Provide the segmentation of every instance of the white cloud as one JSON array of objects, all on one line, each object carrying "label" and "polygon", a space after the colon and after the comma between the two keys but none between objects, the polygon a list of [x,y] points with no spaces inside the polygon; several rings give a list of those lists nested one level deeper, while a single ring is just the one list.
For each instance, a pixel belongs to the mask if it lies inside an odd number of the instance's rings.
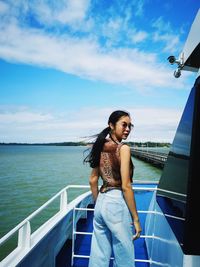
[{"label": "white cloud", "polygon": [[155,20],[152,24],[152,26],[156,28],[159,32],[172,32],[172,28],[170,23],[164,20],[163,17],[159,17],[159,18]]},{"label": "white cloud", "polygon": [[2,15],[6,14],[9,8],[9,6],[5,3],[1,1],[0,2],[0,14]]},{"label": "white cloud", "polygon": [[[94,31],[86,37],[78,37],[78,35],[71,36],[64,31],[60,32],[48,32],[45,27],[38,29],[34,28],[22,23],[24,18],[26,18],[27,10],[31,11],[38,16],[38,21],[41,23],[53,24],[57,22],[69,24],[74,27],[78,24],[81,29],[91,27],[95,28],[93,24],[94,22],[91,18],[87,18],[87,14],[90,4],[90,0],[80,1],[51,1],[51,2],[44,0],[36,3],[35,1],[29,2],[21,0],[9,5],[9,13],[11,15],[1,19],[0,30],[0,58],[12,62],[17,62],[52,68],[68,73],[89,79],[119,84],[123,84],[139,90],[147,90],[150,88],[183,88],[184,80],[179,80],[179,83],[174,82],[171,69],[166,63],[160,63],[156,55],[148,52],[140,51],[138,49],[102,47],[98,41]],[[138,14],[142,12],[143,8],[143,1],[134,1],[127,9],[127,13],[124,20],[119,16],[110,19],[107,23],[103,24],[101,29],[104,36],[107,36],[111,43],[118,39],[122,38],[124,31],[133,43],[140,43],[149,37],[148,33],[144,31],[137,31],[133,25],[129,29],[130,9],[135,7]],[[164,25],[164,19],[160,18],[152,24],[157,30],[154,36],[154,41],[161,41],[166,43],[165,51],[176,49],[179,43],[179,39],[171,34],[164,33],[162,29],[171,31],[171,24]]]},{"label": "white cloud", "polygon": [[0,119],[1,123],[5,125],[12,124],[17,124],[36,123],[44,122],[48,120],[52,119],[52,116],[48,114],[34,113],[35,112],[25,111],[27,110],[21,111],[20,110],[17,112],[6,112],[2,114],[0,114]]},{"label": "white cloud", "polygon": [[0,14],[1,10],[6,11],[8,16],[6,21],[10,21],[14,18],[19,21],[23,24],[29,16],[30,13],[40,24],[44,24],[46,28],[46,26],[55,26],[55,24],[59,24],[64,25],[69,24],[69,25],[83,22],[87,15],[88,10],[90,6],[90,0],[58,0],[60,1],[54,0],[39,0],[41,1],[35,0],[30,1],[24,0],[20,0],[16,1],[8,0],[6,4],[0,0]]},{"label": "white cloud", "polygon": [[132,0],[131,3],[133,7],[133,11],[135,16],[142,16],[144,11],[144,7],[145,1],[143,0]]},{"label": "white cloud", "polygon": [[[113,109],[109,108],[100,108],[90,107],[72,111],[61,114],[52,113],[48,112],[36,111],[26,108],[17,108],[15,112],[12,107],[12,112],[8,111],[10,107],[5,107],[5,111],[1,106],[0,121],[0,142],[51,142],[74,141],[82,140],[84,136],[89,136],[98,133],[106,127],[108,118]],[[179,110],[166,108],[154,108],[136,107],[138,108],[129,109],[135,127],[129,139],[129,140],[140,141],[167,141],[172,142],[181,114]]]},{"label": "white cloud", "polygon": [[[12,23],[13,24],[0,26],[0,57],[6,60],[54,68],[62,71],[86,78],[114,83],[120,83],[130,85],[137,88],[162,87],[176,87],[169,67],[165,67],[158,63],[155,55],[150,54],[133,49],[118,48],[107,51],[103,51],[96,41],[92,39],[83,39],[76,37],[72,38],[67,35],[57,36],[53,36],[40,30],[21,28],[16,24]],[[182,87],[181,81],[179,83],[178,87]]]},{"label": "white cloud", "polygon": [[72,24],[84,21],[85,17],[86,17],[90,2],[89,0],[77,0],[59,1],[59,2],[54,0],[50,2],[42,0],[44,1],[39,1],[34,1],[29,4],[31,10],[36,16],[39,21],[45,24],[52,25],[56,23],[67,24]]},{"label": "white cloud", "polygon": [[153,41],[156,42],[163,42],[165,45],[164,49],[163,47],[163,52],[166,52],[170,53],[179,52],[181,51],[181,47],[182,45],[180,40],[181,28],[179,32],[172,30],[172,28],[171,24],[163,19],[163,17],[159,17],[158,19],[153,22],[152,27],[156,29],[156,30],[153,34]]},{"label": "white cloud", "polygon": [[153,40],[156,42],[163,42],[165,43],[165,47],[163,48],[163,52],[167,52],[172,53],[179,51],[180,51],[181,43],[179,37],[179,36],[171,34],[165,33],[167,34],[161,34],[157,32],[155,32],[153,36]]},{"label": "white cloud", "polygon": [[[98,35],[106,39],[106,45],[111,47],[122,46],[127,46],[140,43],[145,41],[148,37],[148,33],[140,29],[138,30],[134,23],[132,18],[133,16],[132,12],[132,8],[135,9],[133,8],[131,2],[130,4],[122,8],[123,10],[123,15],[119,14],[112,14],[112,12],[111,11],[111,15],[108,20],[105,21],[101,18],[96,20],[97,31]],[[95,33],[95,28],[94,31]]]},{"label": "white cloud", "polygon": [[[119,47],[116,39],[126,37],[124,43],[132,41],[132,45],[146,40],[151,34],[141,30],[139,31],[134,27],[132,18],[143,15],[144,1],[133,0],[127,7],[119,5],[124,12],[125,17],[120,17],[121,13],[111,17],[109,21],[102,20],[102,13],[97,19],[89,16],[90,0],[50,1],[46,0],[38,1],[27,1],[23,0],[15,1],[9,0],[10,5],[0,1],[0,14],[2,14],[0,26],[0,58],[13,62],[17,62],[55,69],[89,79],[102,81],[110,83],[123,84],[138,90],[154,90],[185,88],[186,79],[174,80],[172,70],[165,62],[160,64],[157,54],[129,48]],[[1,112],[0,118],[1,139],[11,141],[24,141],[29,135],[30,141],[64,141],[95,133],[102,129],[106,124],[108,114],[113,110],[109,109],[98,109],[94,107],[71,113],[70,119],[66,121],[66,116],[57,115],[50,112],[45,113],[24,108]],[[144,140],[161,138],[171,140],[180,116],[179,110],[138,108],[131,110],[134,116],[136,127],[133,134],[133,139]],[[164,51],[172,51],[180,45],[179,36],[173,33],[170,23],[164,21],[162,17],[152,23],[155,29],[154,42],[163,42],[165,46]],[[101,46],[101,42],[98,43],[99,32],[113,43],[118,45],[107,47]],[[99,31],[95,36],[95,24],[98,20],[105,23],[99,26]],[[30,24],[26,21],[31,20],[29,10],[36,21]],[[65,30],[70,25],[71,34]],[[39,24],[35,29],[34,23]],[[76,35],[75,29],[80,30]],[[86,32],[92,28],[91,33]],[[149,132],[154,133],[149,137]]]},{"label": "white cloud", "polygon": [[140,32],[134,32],[131,37],[133,43],[138,43],[143,41],[148,37],[148,33],[147,33],[143,31],[138,31]]},{"label": "white cloud", "polygon": [[179,122],[181,117],[181,111],[177,109],[167,108],[143,108],[142,107],[131,110],[131,113],[134,119],[134,125],[136,126],[133,133],[133,139],[137,141],[145,140],[146,141],[165,141],[172,142]]},{"label": "white cloud", "polygon": [[123,27],[124,29],[124,20],[120,17],[116,17],[118,18],[110,18],[107,22],[97,26],[100,27],[101,36],[111,39],[114,42],[119,42],[120,38],[120,34],[122,30]]}]

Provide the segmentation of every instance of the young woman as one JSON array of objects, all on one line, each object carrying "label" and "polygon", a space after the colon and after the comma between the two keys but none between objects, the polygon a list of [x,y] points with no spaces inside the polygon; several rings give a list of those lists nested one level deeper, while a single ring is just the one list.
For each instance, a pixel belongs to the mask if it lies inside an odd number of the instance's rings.
[{"label": "young woman", "polygon": [[[131,159],[130,147],[121,141],[126,140],[133,126],[131,120],[129,113],[121,110],[112,112],[109,118],[107,127],[98,135],[90,153],[86,158],[85,161],[90,163],[92,170],[90,178],[90,185],[95,203],[94,220],[93,224],[94,228],[92,239],[89,267],[108,267],[112,251],[114,255],[114,266],[119,267],[134,267],[134,249],[133,240],[140,237],[141,229],[132,188],[133,165]],[[104,180],[99,192],[98,188],[98,182],[100,176]],[[135,235],[132,234],[132,225],[134,225],[135,231]]]}]

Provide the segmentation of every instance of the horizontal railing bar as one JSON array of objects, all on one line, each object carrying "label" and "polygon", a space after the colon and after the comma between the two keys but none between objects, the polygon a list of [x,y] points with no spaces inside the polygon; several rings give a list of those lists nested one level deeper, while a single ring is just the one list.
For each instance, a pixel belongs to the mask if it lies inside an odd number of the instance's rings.
[{"label": "horizontal railing bar", "polygon": [[143,150],[131,148],[131,152],[141,153],[148,154],[157,155],[162,156],[166,156],[170,153],[169,152],[165,152],[167,153],[163,152],[148,150],[145,149]]},{"label": "horizontal railing bar", "polygon": [[88,258],[89,260],[90,256],[86,255],[80,255],[74,254],[73,257],[80,258]]},{"label": "horizontal railing bar", "polygon": [[[83,211],[94,211],[94,208],[74,208],[74,210]],[[138,210],[138,213],[149,213],[152,214],[150,213],[154,214],[157,213],[155,211],[145,210]]]},{"label": "horizontal railing bar", "polygon": [[90,188],[90,185],[69,185],[68,184],[67,189],[74,188],[81,188],[85,189],[86,188]]},{"label": "horizontal railing bar", "polygon": [[151,260],[139,259],[135,259],[135,262],[142,262],[151,263]]},{"label": "horizontal railing bar", "polygon": [[[85,232],[75,231],[74,234],[81,235],[91,235],[94,233],[92,232]],[[140,235],[140,239],[141,238],[153,239],[157,237],[156,236],[146,235]]]},{"label": "horizontal railing bar", "polygon": [[133,184],[137,183],[136,184],[138,183],[141,184],[156,184],[156,185],[160,182],[158,181],[143,180],[137,180],[135,178]]},{"label": "horizontal railing bar", "polygon": [[[74,254],[73,257],[80,258],[84,258],[88,259],[91,257],[87,255],[80,255]],[[139,259],[135,259],[136,262],[147,262],[147,263],[151,262],[151,260]],[[112,260],[115,258],[113,257],[109,258]]]},{"label": "horizontal railing bar", "polygon": [[154,187],[137,187],[133,186],[133,188],[132,186],[133,190],[138,191],[155,191],[158,189]]},{"label": "horizontal railing bar", "polygon": [[184,197],[187,197],[187,194],[184,194],[173,191],[167,190],[166,189],[158,188],[157,191],[159,191],[172,194]]},{"label": "horizontal railing bar", "polygon": [[83,211],[94,211],[94,208],[74,208],[74,210]]},{"label": "horizontal railing bar", "polygon": [[[185,221],[185,218],[171,215],[167,214],[164,214],[166,217],[179,220]],[[162,214],[162,213],[161,212],[161,214]]]},{"label": "horizontal railing bar", "polygon": [[[145,214],[152,214],[159,215],[163,215],[170,218],[179,220],[183,220],[184,222],[185,218],[180,217],[168,214],[163,214],[162,212],[147,210],[138,210],[138,213]],[[94,209],[90,208],[74,208],[74,210],[85,211],[94,211]]]},{"label": "horizontal railing bar", "polygon": [[[158,189],[155,187],[140,187],[134,186],[134,183],[132,187],[132,188],[137,191],[155,191]],[[86,186],[88,187],[84,187],[86,188],[90,188],[90,186]],[[80,188],[78,187],[74,187],[73,185],[73,188]],[[156,182],[155,182],[156,184],[158,183]],[[137,181],[138,183],[138,180]],[[71,189],[71,186],[70,187]]]},{"label": "horizontal railing bar", "polygon": [[[133,261],[138,262],[144,262],[149,263],[153,264],[152,263],[156,265],[163,266],[163,263],[155,261],[154,261],[151,259],[136,259]],[[74,254],[73,257],[79,258],[83,258],[88,259],[91,257],[87,255],[80,255]],[[112,260],[115,258],[113,257],[109,258]]]},{"label": "horizontal railing bar", "polygon": [[152,158],[156,158],[165,159],[167,158],[167,154],[166,156],[162,155],[149,153],[145,152],[134,152],[136,151],[132,152],[133,153],[135,153],[135,155],[147,156]]},{"label": "horizontal railing bar", "polygon": [[74,234],[83,235],[92,235],[92,232],[83,232],[75,231]]},{"label": "horizontal railing bar", "polygon": [[[134,183],[145,184],[158,184],[158,181],[144,180],[146,181],[142,180],[134,180],[133,185]],[[68,188],[66,189],[73,188],[90,188],[90,185],[69,185],[64,189]]]},{"label": "horizontal railing bar", "polygon": [[163,157],[167,157],[168,155],[169,154],[164,154],[160,153],[162,154],[158,153],[154,153],[146,151],[131,150],[132,153],[139,154],[149,155],[154,156]]},{"label": "horizontal railing bar", "polygon": [[135,155],[140,156],[146,156],[154,158],[158,158],[167,159],[167,154],[166,156],[164,155],[154,154],[146,152],[138,152],[132,151],[133,156],[137,156]]}]

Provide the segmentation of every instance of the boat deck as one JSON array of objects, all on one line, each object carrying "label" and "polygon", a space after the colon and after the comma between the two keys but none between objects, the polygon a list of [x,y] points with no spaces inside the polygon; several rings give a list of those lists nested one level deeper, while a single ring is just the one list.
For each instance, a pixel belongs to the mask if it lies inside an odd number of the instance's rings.
[{"label": "boat deck", "polygon": [[[80,256],[74,257],[74,262],[73,267],[87,267],[90,253],[91,240],[92,234],[76,234],[74,254]],[[148,211],[150,202],[154,191],[148,191],[148,188],[154,188],[157,186],[154,184],[145,184],[141,186],[146,188],[147,188],[147,191],[135,191],[135,196],[137,204],[138,211]],[[143,262],[141,261],[149,260],[144,237],[142,237],[135,241],[134,240],[135,250],[135,254],[136,264],[135,262],[136,267],[150,267],[149,262]],[[56,267],[71,267],[71,261],[72,241],[68,240],[60,252],[57,256],[56,261]],[[87,211],[87,219],[80,219],[76,226],[76,232],[83,232],[92,233],[93,229],[93,211]],[[144,228],[145,230],[145,224],[146,214],[139,212],[139,215],[143,231],[141,236],[145,235]],[[111,259],[109,267],[113,267],[113,260]],[[93,206],[89,204],[88,208],[93,208]],[[133,185],[136,187],[141,187],[140,185]]]}]

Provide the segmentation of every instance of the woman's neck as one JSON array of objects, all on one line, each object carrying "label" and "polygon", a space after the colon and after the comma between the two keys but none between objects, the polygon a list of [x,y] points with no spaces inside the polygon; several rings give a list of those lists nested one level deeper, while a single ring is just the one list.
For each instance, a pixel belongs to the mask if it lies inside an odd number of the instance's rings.
[{"label": "woman's neck", "polygon": [[110,134],[110,138],[114,143],[119,144],[120,144],[122,140],[118,140],[115,136],[111,135]]}]

